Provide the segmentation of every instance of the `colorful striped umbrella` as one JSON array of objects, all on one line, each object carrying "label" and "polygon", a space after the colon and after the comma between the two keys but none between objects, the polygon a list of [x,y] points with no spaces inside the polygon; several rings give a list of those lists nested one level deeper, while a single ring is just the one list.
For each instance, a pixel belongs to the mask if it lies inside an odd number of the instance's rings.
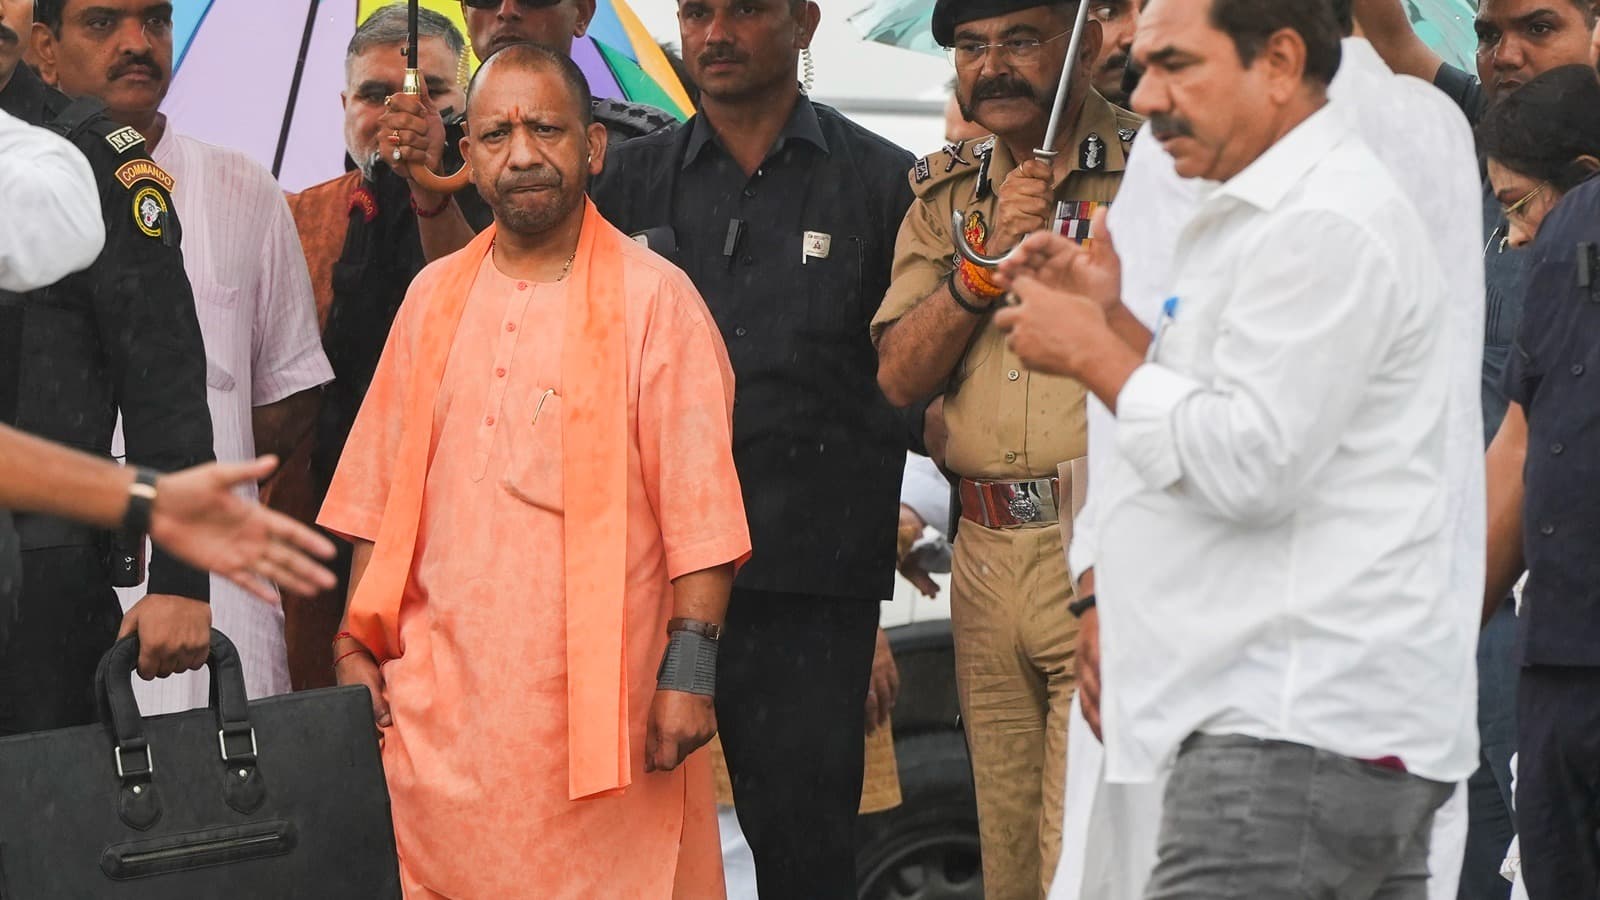
[{"label": "colorful striped umbrella", "polygon": [[[269,4],[236,0],[174,0],[174,78],[163,108],[179,131],[208,142],[241,150],[277,175],[284,188],[298,191],[343,172],[343,118],[339,95],[344,86],[343,54],[358,22],[374,10],[396,0],[278,0]],[[624,0],[600,0],[589,34],[574,43],[573,56],[588,77],[594,94],[653,105],[683,119],[692,113],[691,101],[667,59]],[[422,0],[424,5],[448,17],[464,30],[459,0]],[[247,58],[238,49],[248,44]]]},{"label": "colorful striped umbrella", "polygon": [[[666,56],[624,0],[598,0],[595,16],[585,36],[574,41],[572,57],[584,72],[594,96],[629,100],[657,107],[685,120],[693,111],[689,97]],[[421,0],[421,5],[447,16],[466,34],[461,4],[455,0]],[[359,0],[356,22],[362,21],[374,11],[396,0]],[[471,60],[472,71],[476,70],[479,61],[474,54]]]},{"label": "colorful striped umbrella", "polygon": [[[597,96],[619,97],[658,107],[684,120],[693,114],[693,107],[688,94],[663,51],[624,0],[600,0],[585,39],[575,43],[572,55],[583,67]],[[590,46],[607,68],[615,86],[603,90],[596,85],[602,74],[593,66],[584,64],[582,57]]]}]

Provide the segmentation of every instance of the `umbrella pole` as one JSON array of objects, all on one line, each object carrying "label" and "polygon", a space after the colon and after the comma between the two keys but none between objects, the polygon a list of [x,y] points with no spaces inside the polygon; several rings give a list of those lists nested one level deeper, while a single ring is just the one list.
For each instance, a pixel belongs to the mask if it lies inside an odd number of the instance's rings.
[{"label": "umbrella pole", "polygon": [[[1074,26],[1069,41],[1066,58],[1058,85],[1042,148],[1034,149],[1034,158],[1047,163],[1052,162],[1059,152],[1055,148],[1063,115],[1070,95],[1071,81],[1087,20],[1090,0],[1080,0]],[[954,210],[952,217],[952,236],[956,251],[961,258],[981,267],[995,268],[1015,253],[1016,248],[995,256],[986,255],[973,248],[966,240],[963,224],[965,217],[964,210]]]},{"label": "umbrella pole", "polygon": [[[419,69],[418,53],[419,35],[419,10],[420,0],[408,0],[408,31],[406,48],[407,62],[402,88],[404,93],[422,97],[425,83]],[[452,194],[465,188],[469,181],[468,167],[464,164],[454,175],[442,176],[432,173],[425,164],[412,167],[411,176],[418,186],[433,193]]]},{"label": "umbrella pole", "polygon": [[1061,122],[1070,94],[1071,81],[1086,24],[1090,4],[1089,0],[1080,0],[1073,30],[1070,37],[1065,63],[1062,71],[1042,147],[1034,150],[1035,158],[1049,162],[1059,153],[1055,148]]}]

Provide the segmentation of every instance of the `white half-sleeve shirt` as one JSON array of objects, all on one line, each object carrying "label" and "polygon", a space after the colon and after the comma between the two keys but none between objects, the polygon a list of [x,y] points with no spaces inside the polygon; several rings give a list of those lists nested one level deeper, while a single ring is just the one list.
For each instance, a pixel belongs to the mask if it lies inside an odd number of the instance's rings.
[{"label": "white half-sleeve shirt", "polygon": [[92,264],[104,247],[105,229],[97,183],[88,161],[69,141],[45,129],[29,125],[0,110],[0,204],[10,212],[8,226],[0,230],[0,289],[23,292],[45,287]]}]

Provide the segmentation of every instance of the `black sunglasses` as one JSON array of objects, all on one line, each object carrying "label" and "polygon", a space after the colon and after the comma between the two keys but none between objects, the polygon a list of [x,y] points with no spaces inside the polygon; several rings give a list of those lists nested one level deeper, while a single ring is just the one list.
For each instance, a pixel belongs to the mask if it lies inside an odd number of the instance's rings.
[{"label": "black sunglasses", "polygon": [[[501,6],[501,0],[461,0],[464,6],[475,9],[495,9]],[[523,8],[545,8],[558,5],[562,0],[517,0],[518,5]]]}]

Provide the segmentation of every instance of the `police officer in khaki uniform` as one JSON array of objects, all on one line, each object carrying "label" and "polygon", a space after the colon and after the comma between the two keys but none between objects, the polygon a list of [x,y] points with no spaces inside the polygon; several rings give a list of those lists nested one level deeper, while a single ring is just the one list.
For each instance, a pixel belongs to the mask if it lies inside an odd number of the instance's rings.
[{"label": "police officer in khaki uniform", "polygon": [[946,467],[959,478],[962,519],[954,547],[952,605],[958,687],[977,788],[986,895],[990,900],[1037,900],[1047,893],[1061,844],[1067,728],[1076,633],[1070,580],[1063,551],[1063,523],[1070,530],[1072,498],[1086,487],[1072,484],[1070,463],[1086,455],[1085,389],[1073,380],[1026,372],[989,315],[1000,296],[981,268],[955,260],[951,214],[960,209],[968,242],[990,255],[1012,248],[1025,234],[1051,227],[1084,239],[1094,210],[1114,198],[1140,118],[1107,102],[1091,88],[1091,70],[1101,45],[1100,25],[1091,17],[1084,29],[1052,161],[1036,160],[1066,58],[1077,4],[1042,4],[1037,0],[938,0],[933,17],[933,36],[952,51],[962,112],[994,133],[983,140],[957,143],[916,163],[909,177],[917,197],[899,231],[891,286],[871,328],[880,358],[879,383],[891,401],[904,406],[942,392],[948,433]]}]

